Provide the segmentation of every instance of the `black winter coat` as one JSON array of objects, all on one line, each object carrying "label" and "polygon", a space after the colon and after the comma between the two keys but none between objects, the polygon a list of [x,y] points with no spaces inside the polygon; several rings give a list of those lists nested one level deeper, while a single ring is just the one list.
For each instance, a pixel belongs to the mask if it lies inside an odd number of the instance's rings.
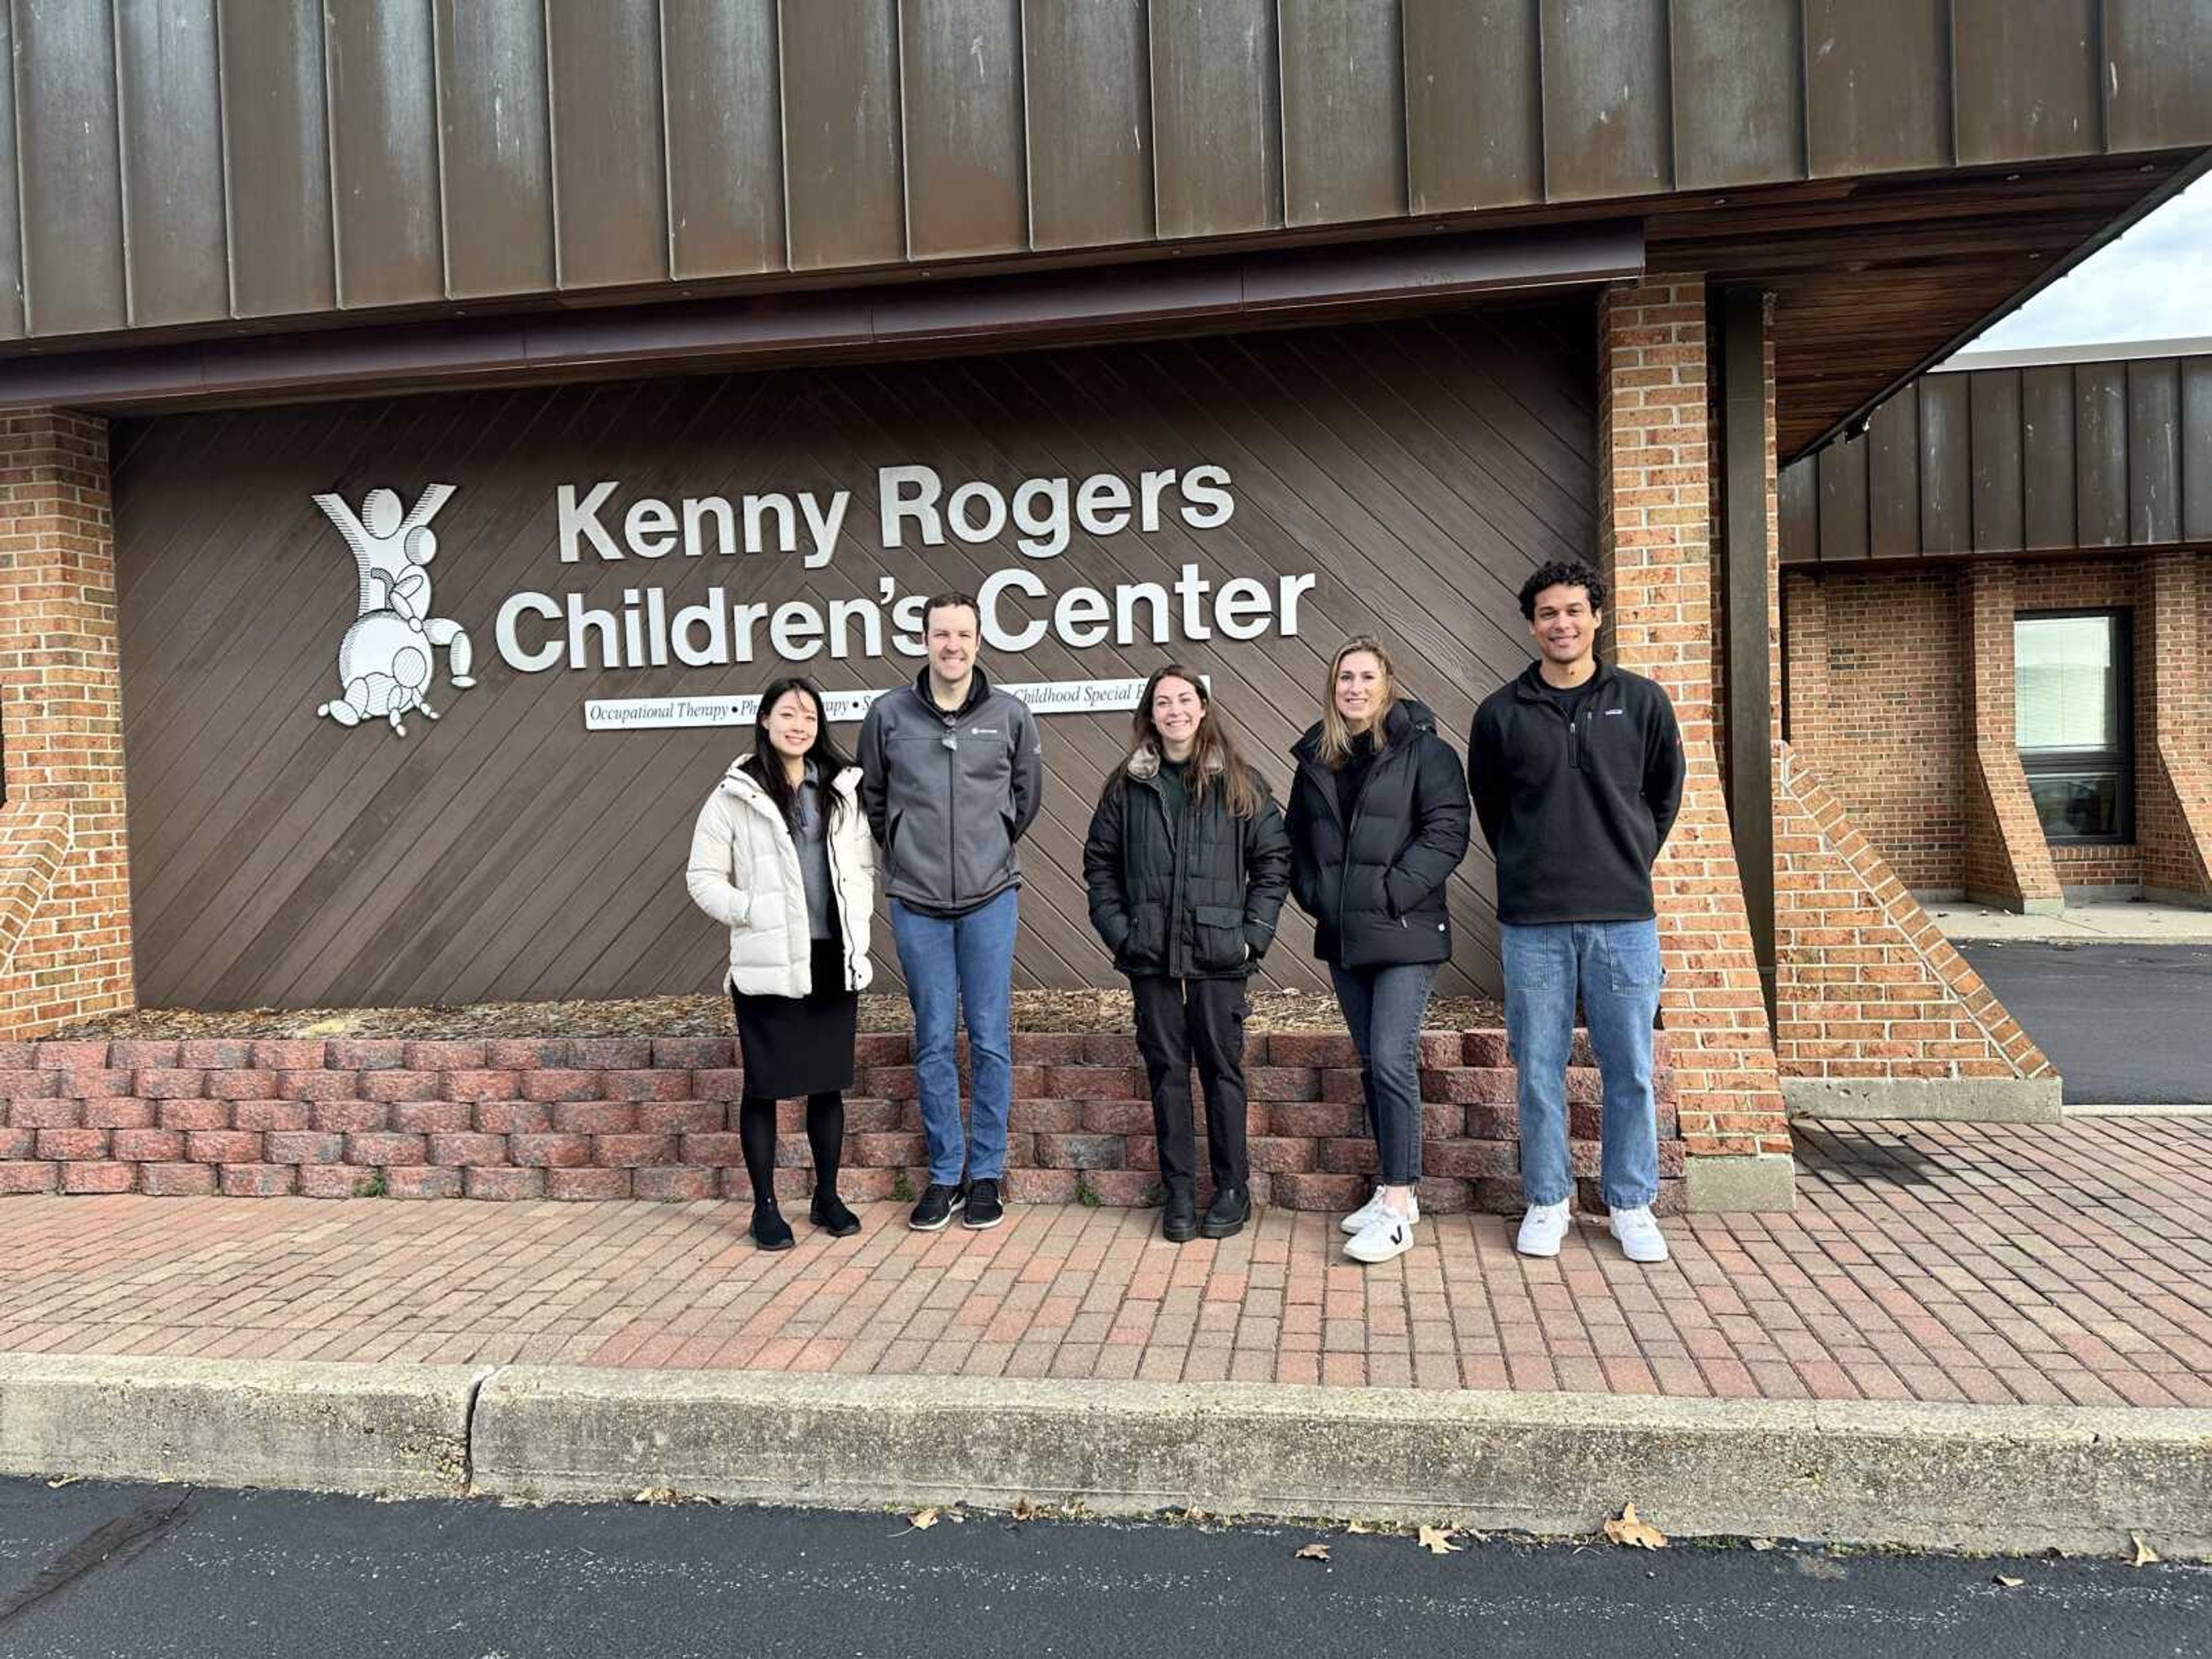
[{"label": "black winter coat", "polygon": [[1318,760],[1321,725],[1311,726],[1290,752],[1297,763],[1287,816],[1292,854],[1292,892],[1316,921],[1316,957],[1353,969],[1443,962],[1452,954],[1444,884],[1468,850],[1470,811],[1467,782],[1457,756],[1436,733],[1436,716],[1423,704],[1400,699],[1384,721],[1385,747],[1376,756],[1346,822],[1339,811],[1336,775]]},{"label": "black winter coat", "polygon": [[1083,854],[1091,922],[1123,974],[1182,978],[1243,978],[1271,946],[1286,890],[1291,856],[1280,810],[1262,779],[1252,774],[1262,805],[1249,820],[1231,817],[1222,788],[1211,789],[1203,811],[1196,805],[1194,787],[1172,836],[1158,776],[1161,758],[1149,744],[1134,752],[1094,812]]}]

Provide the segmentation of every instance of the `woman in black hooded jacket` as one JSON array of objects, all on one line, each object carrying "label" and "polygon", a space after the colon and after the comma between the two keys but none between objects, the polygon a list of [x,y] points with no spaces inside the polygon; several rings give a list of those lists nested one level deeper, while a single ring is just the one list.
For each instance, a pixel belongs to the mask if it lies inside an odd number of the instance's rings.
[{"label": "woman in black hooded jacket", "polygon": [[1341,646],[1332,662],[1322,717],[1291,750],[1297,764],[1288,813],[1294,896],[1316,921],[1316,955],[1327,963],[1360,1060],[1363,1090],[1376,1146],[1381,1182],[1368,1203],[1343,1220],[1346,1255],[1364,1263],[1387,1261],[1410,1249],[1419,1212],[1413,1188],[1421,1174],[1421,1121],[1417,1051],[1420,1028],[1437,969],[1452,954],[1444,885],[1468,851],[1471,809],[1464,771],[1426,707],[1400,696],[1388,653],[1372,639],[1359,636]]},{"label": "woman in black hooded jacket", "polygon": [[[1249,1215],[1243,1051],[1247,980],[1272,942],[1287,884],[1290,854],[1280,811],[1261,776],[1243,763],[1212,709],[1203,679],[1173,664],[1150,677],[1135,714],[1133,751],[1107,779],[1085,842],[1084,863],[1091,922],[1132,985],[1138,1039],[1150,1082],[1164,1200],[1162,1235],[1171,1242],[1232,1237]],[[1190,1073],[1194,1060],[1204,1091],[1213,1194],[1202,1223],[1196,1217]]]}]

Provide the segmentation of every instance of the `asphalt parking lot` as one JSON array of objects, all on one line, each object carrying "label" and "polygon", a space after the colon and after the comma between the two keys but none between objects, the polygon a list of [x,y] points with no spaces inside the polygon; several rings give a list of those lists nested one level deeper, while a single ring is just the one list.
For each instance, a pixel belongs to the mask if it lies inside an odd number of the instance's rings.
[{"label": "asphalt parking lot", "polygon": [[1960,943],[1959,948],[2060,1070],[2067,1105],[2212,1103],[2212,944],[2154,945],[2126,943],[2016,942],[1981,939]]}]

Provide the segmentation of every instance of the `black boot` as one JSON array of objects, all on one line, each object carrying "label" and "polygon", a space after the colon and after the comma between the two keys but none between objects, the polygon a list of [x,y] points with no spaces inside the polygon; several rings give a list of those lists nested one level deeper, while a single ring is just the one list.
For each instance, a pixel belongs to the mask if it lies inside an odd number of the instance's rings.
[{"label": "black boot", "polygon": [[1165,1195],[1162,1224],[1162,1235],[1167,1241],[1180,1243],[1195,1238],[1197,1231],[1194,1184],[1190,1179],[1170,1177],[1165,1181]]},{"label": "black boot", "polygon": [[1248,1188],[1223,1187],[1217,1189],[1208,1206],[1199,1231],[1203,1237],[1211,1239],[1228,1238],[1240,1232],[1249,1218],[1250,1206]]},{"label": "black boot", "polygon": [[793,1247],[794,1238],[792,1229],[781,1215],[778,1206],[772,1200],[765,1203],[756,1201],[750,1231],[759,1249],[770,1252],[787,1250]]},{"label": "black boot", "polygon": [[810,1208],[810,1219],[814,1225],[840,1237],[853,1236],[861,1229],[859,1218],[842,1200],[833,1187],[817,1187]]}]

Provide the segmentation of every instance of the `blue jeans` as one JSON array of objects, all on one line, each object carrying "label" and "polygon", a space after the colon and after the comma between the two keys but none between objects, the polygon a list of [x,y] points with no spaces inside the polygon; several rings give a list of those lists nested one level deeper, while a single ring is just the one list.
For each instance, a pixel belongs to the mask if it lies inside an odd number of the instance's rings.
[{"label": "blue jeans", "polygon": [[1331,963],[1330,971],[1335,992],[1359,1057],[1363,1094],[1376,1147],[1380,1180],[1387,1186],[1410,1186],[1421,1178],[1422,1121],[1418,1051],[1421,1026],[1439,964],[1395,965],[1376,969],[1347,969]]},{"label": "blue jeans", "polygon": [[1608,1210],[1647,1207],[1657,1196],[1658,1148],[1652,1081],[1654,1025],[1663,978],[1656,921],[1500,926],[1509,1043],[1516,1066],[1522,1181],[1524,1199],[1532,1206],[1563,1203],[1572,1194],[1565,1079],[1571,1054],[1577,989],[1601,1071],[1602,1087],[1601,1194]]},{"label": "blue jeans", "polygon": [[[1018,890],[1009,888],[980,907],[954,919],[914,912],[893,897],[889,914],[915,1022],[915,1054],[932,1184],[957,1185],[964,1167],[971,1179],[1003,1179],[1012,1092],[1011,976],[1018,922]],[[954,1036],[963,1010],[969,1048],[970,1109],[964,1135]]]}]

